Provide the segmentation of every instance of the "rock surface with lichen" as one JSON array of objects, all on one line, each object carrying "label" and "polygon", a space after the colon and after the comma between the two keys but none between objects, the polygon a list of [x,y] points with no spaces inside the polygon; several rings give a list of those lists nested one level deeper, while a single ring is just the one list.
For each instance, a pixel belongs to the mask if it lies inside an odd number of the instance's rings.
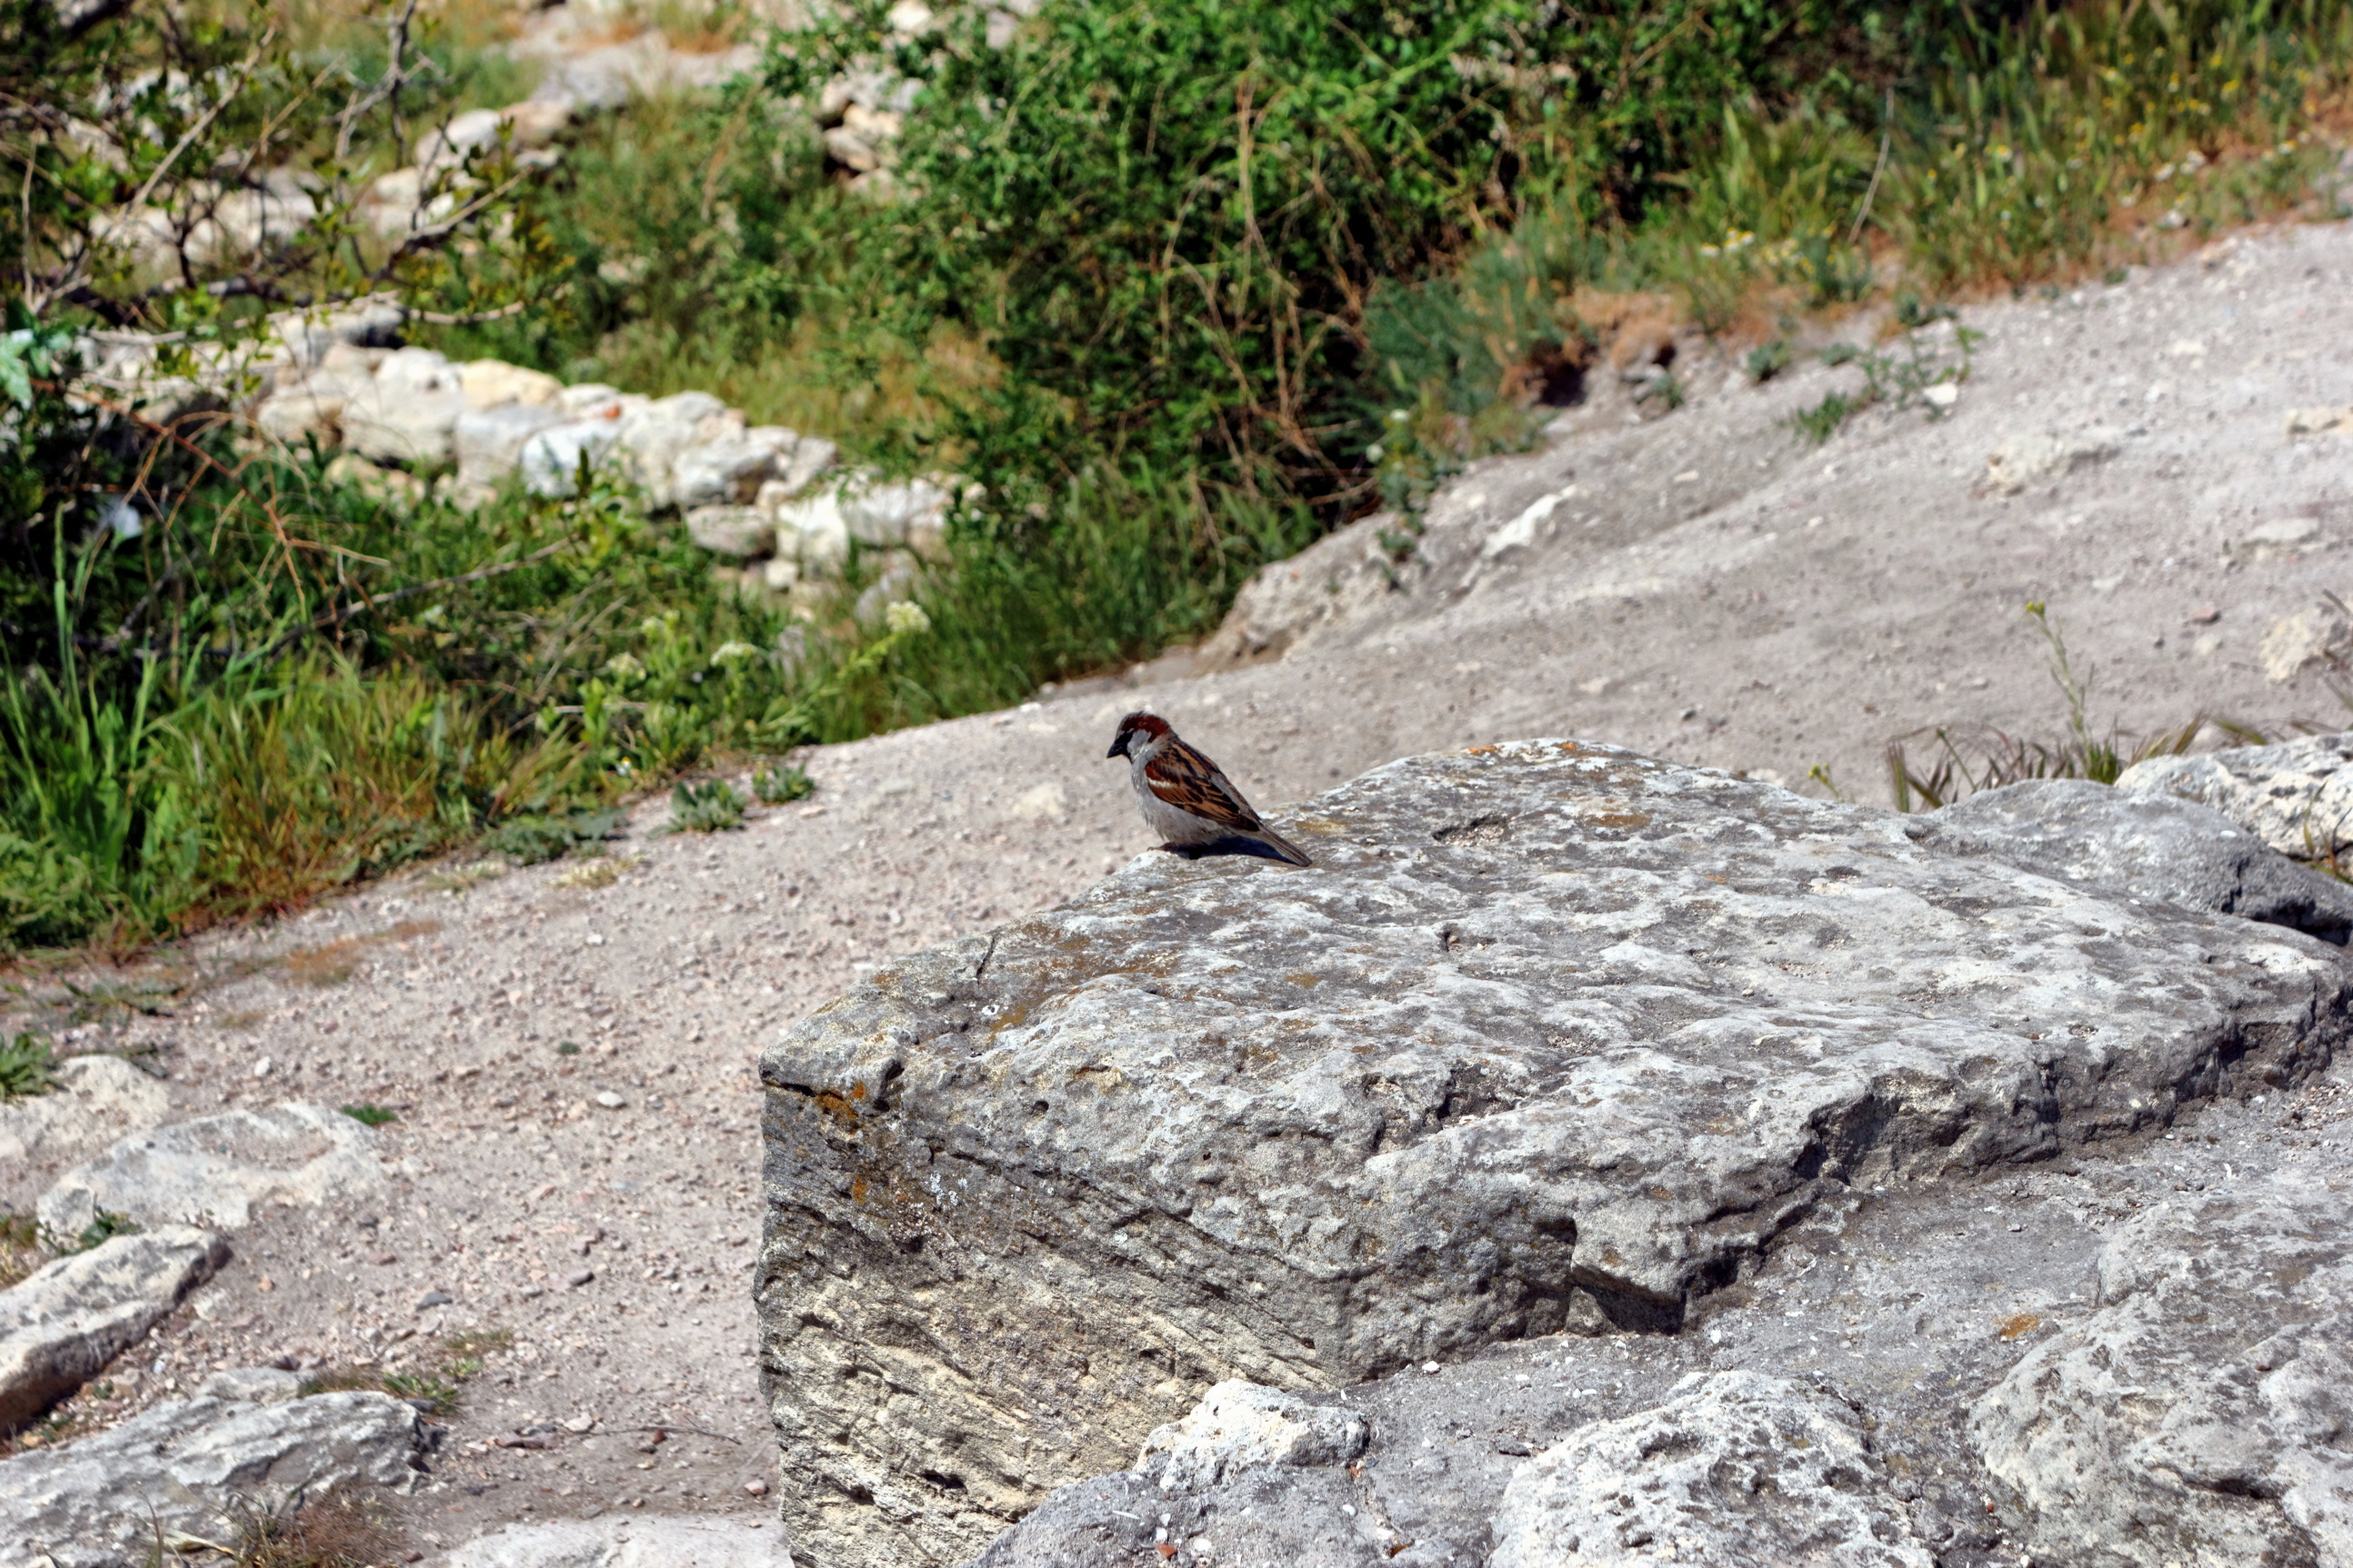
[{"label": "rock surface with lichen", "polygon": [[1377,769],[1276,825],[1316,858],[1314,868],[1147,858],[1061,908],[881,971],[765,1052],[768,1226],[758,1276],[765,1394],[784,1453],[786,1523],[828,1567],[963,1562],[1052,1488],[1129,1465],[1140,1441],[1227,1377],[1292,1389],[1334,1388],[1559,1329],[1672,1331],[1827,1195],[1862,1183],[1904,1187],[2034,1162],[2168,1121],[2186,1101],[2300,1080],[2327,1065],[2343,1029],[2348,984],[2336,951],[2296,932],[2148,903],[1917,845],[1892,816],[1601,746],[1546,740],[1408,760]]}]

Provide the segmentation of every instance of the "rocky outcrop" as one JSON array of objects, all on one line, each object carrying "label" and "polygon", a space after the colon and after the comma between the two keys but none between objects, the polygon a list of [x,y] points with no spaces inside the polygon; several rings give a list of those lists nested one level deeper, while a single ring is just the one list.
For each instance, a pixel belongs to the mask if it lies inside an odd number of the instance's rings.
[{"label": "rocky outcrop", "polygon": [[1666,1546],[1678,1557],[1736,1568],[1936,1568],[1936,1558],[1915,1535],[1858,1413],[1834,1394],[1750,1371],[1688,1377],[1669,1402],[1620,1420],[1594,1423],[1524,1466],[1506,1489],[1494,1524],[1498,1542],[1488,1568],[1578,1568],[1582,1564],[1655,1563]]},{"label": "rocky outcrop", "polygon": [[1976,794],[1949,807],[1912,819],[1907,829],[1918,842],[1947,853],[1990,857],[2025,869],[2091,885],[2105,893],[2134,899],[2161,899],[2184,907],[2288,927],[2342,947],[2353,934],[2353,888],[2289,859],[2218,812],[2172,795],[2134,794],[2085,780],[2036,780]]},{"label": "rocky outcrop", "polygon": [[68,1173],[41,1198],[37,1211],[41,1224],[56,1236],[76,1237],[102,1212],[125,1215],[141,1226],[195,1223],[233,1229],[244,1225],[259,1204],[307,1205],[374,1192],[385,1175],[372,1131],[351,1117],[318,1104],[287,1103],[259,1110],[232,1110],[122,1139],[99,1158]]},{"label": "rocky outcrop", "polygon": [[1915,844],[1898,818],[1592,745],[1542,741],[1391,763],[1277,824],[1317,857],[1312,870],[1147,857],[1072,904],[878,973],[766,1052],[768,1228],[759,1271],[765,1388],[786,1461],[787,1523],[828,1566],[961,1562],[1053,1486],[1127,1464],[1134,1445],[1221,1379],[1326,1389],[1556,1330],[1671,1330],[1829,1194],[1864,1184],[1898,1190],[2032,1162],[2165,1122],[2195,1099],[2297,1082],[2326,1065],[2344,1033],[2348,984],[2336,950],[2295,932],[2102,891]]},{"label": "rocky outcrop", "polygon": [[427,1432],[414,1407],[387,1394],[346,1391],[262,1405],[204,1398],[159,1405],[102,1434],[0,1461],[0,1568],[142,1568],[153,1562],[158,1541],[184,1535],[216,1539],[234,1532],[227,1512],[244,1498],[275,1509],[297,1493],[314,1500],[343,1489],[365,1486],[406,1490],[414,1484],[427,1448]]},{"label": "rocky outcrop", "polygon": [[2215,1568],[2255,1563],[2353,1563],[2353,1463],[2345,1444],[2353,1421],[2353,1237],[2342,1159],[2297,1163],[2248,1181],[2237,1191],[2188,1198],[2139,1215],[2120,1228],[2098,1259],[2099,1311],[2035,1348],[1971,1408],[1968,1429],[1987,1468],[2027,1521],[2026,1537],[2039,1559],[2095,1568]]},{"label": "rocky outcrop", "polygon": [[151,1233],[113,1237],[90,1251],[59,1258],[0,1294],[0,1435],[16,1429],[80,1386],[132,1345],[227,1261],[229,1249],[218,1236],[191,1227],[173,1226]]},{"label": "rocky outcrop", "polygon": [[2257,836],[2280,854],[2307,860],[2327,860],[2353,842],[2353,740],[2350,732],[2306,736],[2288,742],[2192,755],[2171,755],[2144,760],[2123,772],[2116,786],[2125,793],[2174,796],[2211,807]]}]

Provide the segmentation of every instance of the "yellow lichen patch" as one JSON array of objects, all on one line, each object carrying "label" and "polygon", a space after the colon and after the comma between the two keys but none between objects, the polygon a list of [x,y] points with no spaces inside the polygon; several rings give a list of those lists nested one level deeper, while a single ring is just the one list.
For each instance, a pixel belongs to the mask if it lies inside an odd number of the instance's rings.
[{"label": "yellow lichen patch", "polygon": [[1997,1325],[2000,1339],[2004,1342],[2013,1341],[2031,1332],[2042,1325],[2043,1321],[2038,1314],[2021,1312],[2000,1320]]},{"label": "yellow lichen patch", "polygon": [[1649,825],[1652,819],[1648,814],[1636,811],[1608,811],[1582,814],[1583,820],[1596,826],[1621,830],[1630,830]]},{"label": "yellow lichen patch", "polygon": [[1320,983],[1320,976],[1312,973],[1303,972],[1282,977],[1289,983],[1306,988],[1312,988]]}]

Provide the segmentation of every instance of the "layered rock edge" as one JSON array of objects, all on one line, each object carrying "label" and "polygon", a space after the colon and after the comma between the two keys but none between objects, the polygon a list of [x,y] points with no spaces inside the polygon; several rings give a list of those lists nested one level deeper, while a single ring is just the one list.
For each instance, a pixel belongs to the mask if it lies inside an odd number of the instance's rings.
[{"label": "layered rock edge", "polygon": [[1674,1328],[1692,1298],[1728,1282],[1824,1194],[2022,1163],[2168,1121],[2185,1100],[2295,1081],[2327,1065],[2345,1030],[2347,984],[2334,951],[2300,934],[2099,891],[1915,844],[1896,817],[1596,745],[1542,740],[1389,763],[1279,823],[1317,868],[1144,858],[1071,904],[880,973],[765,1053],[768,1227],[759,1273],[764,1383],[785,1458],[786,1523],[827,1565],[963,1562],[1052,1487],[1128,1464],[1140,1440],[1221,1378],[1324,1389],[1559,1328]]}]

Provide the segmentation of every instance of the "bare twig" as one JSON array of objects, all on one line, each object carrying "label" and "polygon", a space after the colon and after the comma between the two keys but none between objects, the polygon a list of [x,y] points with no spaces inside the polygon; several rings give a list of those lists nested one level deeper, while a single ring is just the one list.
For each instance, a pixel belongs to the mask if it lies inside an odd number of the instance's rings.
[{"label": "bare twig", "polygon": [[241,91],[268,47],[275,39],[276,30],[274,26],[265,32],[260,41],[239,67],[235,85],[221,95],[189,129],[158,165],[125,209],[133,212],[142,207],[157,184],[179,157],[211,124]]}]

